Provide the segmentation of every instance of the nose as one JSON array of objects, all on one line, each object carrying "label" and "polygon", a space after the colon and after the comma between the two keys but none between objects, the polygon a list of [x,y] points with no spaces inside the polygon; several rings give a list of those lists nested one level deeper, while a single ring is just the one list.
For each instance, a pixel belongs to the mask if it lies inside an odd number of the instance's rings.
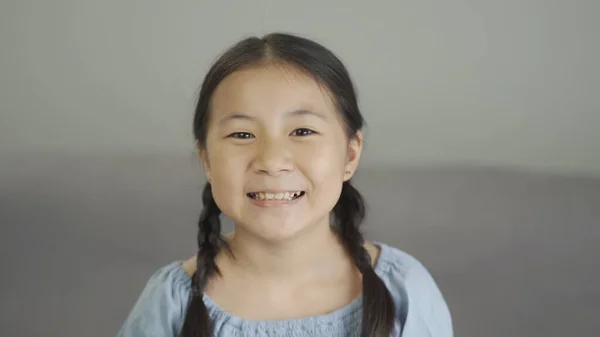
[{"label": "nose", "polygon": [[285,140],[277,139],[263,139],[257,146],[255,159],[253,163],[253,168],[255,172],[275,176],[285,172],[291,172],[294,168],[289,148],[285,145]]}]

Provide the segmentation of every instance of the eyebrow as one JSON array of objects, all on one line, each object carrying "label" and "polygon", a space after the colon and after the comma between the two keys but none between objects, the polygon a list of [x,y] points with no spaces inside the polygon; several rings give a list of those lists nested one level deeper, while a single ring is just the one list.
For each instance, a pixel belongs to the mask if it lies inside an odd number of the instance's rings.
[{"label": "eyebrow", "polygon": [[[323,120],[326,121],[327,119],[323,114],[315,112],[311,110],[305,109],[297,109],[286,113],[286,117],[293,117],[311,115]],[[219,124],[221,125],[229,121],[234,120],[241,120],[256,121],[255,117],[242,113],[232,113],[220,119]]]}]

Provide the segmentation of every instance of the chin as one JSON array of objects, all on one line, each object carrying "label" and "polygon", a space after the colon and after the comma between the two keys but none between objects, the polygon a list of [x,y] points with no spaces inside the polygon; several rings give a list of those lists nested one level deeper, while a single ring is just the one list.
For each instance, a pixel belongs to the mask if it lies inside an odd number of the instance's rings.
[{"label": "chin", "polygon": [[298,236],[303,232],[310,227],[309,224],[302,221],[294,220],[296,221],[288,220],[265,219],[262,221],[258,220],[251,223],[241,224],[235,227],[243,227],[243,231],[250,233],[254,236],[259,238],[264,241],[276,243],[277,242],[286,241],[294,238]]}]

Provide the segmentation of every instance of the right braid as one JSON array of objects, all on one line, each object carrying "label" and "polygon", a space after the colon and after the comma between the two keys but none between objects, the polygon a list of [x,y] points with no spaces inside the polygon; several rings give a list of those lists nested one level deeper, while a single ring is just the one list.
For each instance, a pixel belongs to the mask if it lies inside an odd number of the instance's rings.
[{"label": "right braid", "polygon": [[210,183],[207,183],[204,188],[202,199],[203,201],[203,209],[200,216],[199,223],[199,227],[197,239],[198,243],[198,248],[196,270],[192,277],[191,292],[187,311],[181,333],[181,337],[213,337],[212,325],[207,308],[203,300],[203,291],[210,277],[216,273],[220,274],[219,268],[216,264],[215,259],[221,248],[228,246],[221,234],[221,225],[219,217],[221,211],[214,200]]},{"label": "right braid", "polygon": [[365,207],[363,198],[358,191],[351,185],[350,181],[345,181],[343,185],[340,197],[333,211],[335,218],[334,229],[338,234],[345,248],[354,260],[357,267],[363,276],[363,313],[361,333],[361,337],[389,337],[395,327],[395,309],[392,297],[382,279],[377,275],[372,267],[372,262],[369,254],[364,247],[364,239],[360,230],[360,226],[365,216]]}]

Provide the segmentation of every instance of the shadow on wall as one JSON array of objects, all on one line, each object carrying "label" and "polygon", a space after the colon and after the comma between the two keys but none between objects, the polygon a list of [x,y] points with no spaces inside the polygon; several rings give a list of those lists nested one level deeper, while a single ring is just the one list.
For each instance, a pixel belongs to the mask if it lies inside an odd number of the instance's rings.
[{"label": "shadow on wall", "polygon": [[[368,202],[369,210],[365,231],[368,237],[394,245],[414,255],[430,269],[448,300],[454,319],[457,336],[593,336],[600,328],[597,318],[600,314],[600,266],[597,261],[600,251],[596,244],[600,239],[600,179],[573,178],[485,169],[395,169],[377,170],[363,168],[355,180]],[[1,257],[3,266],[0,335],[7,336],[103,337],[115,335],[148,278],[160,265],[190,256],[195,252],[196,220],[201,207],[202,171],[194,155],[179,157],[125,157],[15,158],[4,160],[0,170]]]}]

